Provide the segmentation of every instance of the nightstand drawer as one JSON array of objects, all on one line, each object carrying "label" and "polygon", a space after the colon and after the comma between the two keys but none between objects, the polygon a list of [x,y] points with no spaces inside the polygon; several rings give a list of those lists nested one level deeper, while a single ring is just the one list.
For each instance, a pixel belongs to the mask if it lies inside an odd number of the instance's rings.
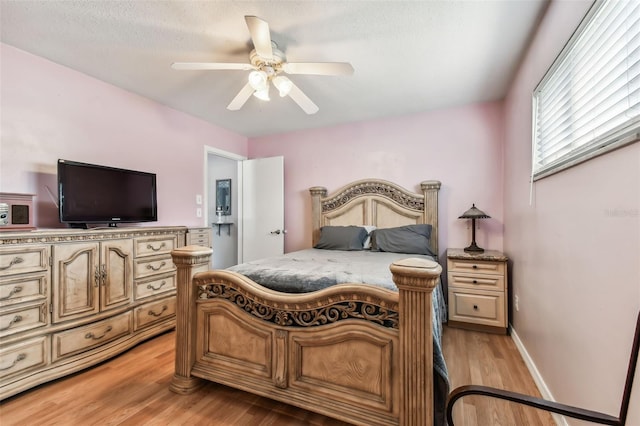
[{"label": "nightstand drawer", "polygon": [[477,274],[505,275],[505,262],[499,262],[475,260],[448,259],[448,272],[461,272]]},{"label": "nightstand drawer", "polygon": [[449,320],[500,327],[506,327],[505,314],[505,304],[504,293],[500,292],[482,291],[467,292],[457,289],[449,289],[449,296]]},{"label": "nightstand drawer", "polygon": [[503,291],[505,288],[505,282],[504,275],[489,275],[465,273],[450,272],[448,275],[448,286],[451,287],[497,291]]},{"label": "nightstand drawer", "polygon": [[210,244],[208,235],[204,235],[200,236],[196,235],[191,235],[188,239],[187,245],[199,245],[209,247]]}]

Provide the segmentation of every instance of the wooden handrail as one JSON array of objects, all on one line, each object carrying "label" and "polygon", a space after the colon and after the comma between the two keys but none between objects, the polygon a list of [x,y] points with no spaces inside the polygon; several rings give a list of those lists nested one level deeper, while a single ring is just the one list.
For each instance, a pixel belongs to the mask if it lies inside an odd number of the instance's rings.
[{"label": "wooden handrail", "polygon": [[523,394],[486,386],[474,385],[461,386],[453,390],[448,396],[446,410],[447,421],[449,426],[454,426],[452,414],[454,405],[457,400],[468,395],[478,395],[501,399],[559,414],[570,417],[605,425],[624,426],[626,422],[632,389],[640,348],[640,312],[637,319],[634,338],[625,384],[619,417],[615,417],[607,414],[542,399]]}]

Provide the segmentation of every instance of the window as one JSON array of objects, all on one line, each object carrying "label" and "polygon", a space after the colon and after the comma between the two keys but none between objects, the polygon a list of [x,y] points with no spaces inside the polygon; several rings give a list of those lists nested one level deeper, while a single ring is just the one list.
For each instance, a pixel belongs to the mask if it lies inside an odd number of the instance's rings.
[{"label": "window", "polygon": [[597,0],[534,91],[533,98],[534,125],[533,132],[533,180],[541,178],[640,139],[640,2],[636,0]]}]

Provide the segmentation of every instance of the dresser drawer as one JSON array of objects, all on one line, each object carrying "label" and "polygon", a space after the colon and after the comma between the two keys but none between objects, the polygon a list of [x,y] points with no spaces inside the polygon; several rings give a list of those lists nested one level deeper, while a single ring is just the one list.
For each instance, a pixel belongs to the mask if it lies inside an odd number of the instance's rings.
[{"label": "dresser drawer", "polygon": [[53,361],[82,352],[88,349],[102,345],[106,343],[127,335],[131,333],[131,312],[129,311],[120,315],[93,323],[89,325],[54,334],[53,337]]},{"label": "dresser drawer", "polygon": [[0,337],[2,337],[24,331],[48,325],[48,314],[47,301],[18,307],[3,308],[0,314]]},{"label": "dresser drawer", "polygon": [[202,238],[206,239],[210,239],[209,238],[210,233],[209,230],[202,230],[194,232],[190,231],[186,234],[187,238],[196,239]]},{"label": "dresser drawer", "polygon": [[48,336],[41,336],[36,338],[30,339],[0,348],[0,379],[4,380],[19,373],[25,372],[27,370],[40,367],[45,366],[49,363],[48,340]]},{"label": "dresser drawer", "polygon": [[165,236],[161,237],[135,238],[135,257],[142,257],[155,255],[170,254],[171,251],[177,247],[177,237],[173,236]]},{"label": "dresser drawer", "polygon": [[10,248],[4,248],[0,249],[0,277],[33,272],[44,271],[48,269],[49,255],[49,246],[32,246],[34,247]]},{"label": "dresser drawer", "polygon": [[134,311],[135,330],[163,321],[171,317],[175,317],[176,299],[175,297],[165,299],[148,303],[138,307]]},{"label": "dresser drawer", "polygon": [[47,293],[48,274],[41,273],[36,274],[22,275],[15,277],[9,277],[5,278],[0,281],[0,307],[25,302],[37,300],[46,299]]},{"label": "dresser drawer", "polygon": [[191,235],[187,234],[187,245],[198,245],[208,247],[210,246],[210,242],[209,235],[207,234],[199,234]]},{"label": "dresser drawer", "polygon": [[175,290],[176,286],[176,277],[175,272],[171,274],[158,277],[154,277],[150,279],[136,281],[135,292],[135,299],[139,299]]},{"label": "dresser drawer", "polygon": [[505,288],[505,279],[503,275],[489,275],[465,273],[449,272],[448,277],[448,286],[453,287],[499,291],[503,291]]},{"label": "dresser drawer", "polygon": [[164,255],[162,256],[157,256],[146,258],[136,259],[134,263],[134,276],[136,279],[164,273],[172,272],[176,270],[175,266],[173,263],[171,255]]},{"label": "dresser drawer", "polygon": [[505,308],[505,302],[504,293],[500,292],[482,291],[466,292],[460,289],[449,288],[449,320],[500,327],[506,327]]},{"label": "dresser drawer", "polygon": [[503,262],[471,260],[449,259],[448,262],[448,272],[460,272],[473,273],[474,275],[482,274],[505,275],[505,263]]}]

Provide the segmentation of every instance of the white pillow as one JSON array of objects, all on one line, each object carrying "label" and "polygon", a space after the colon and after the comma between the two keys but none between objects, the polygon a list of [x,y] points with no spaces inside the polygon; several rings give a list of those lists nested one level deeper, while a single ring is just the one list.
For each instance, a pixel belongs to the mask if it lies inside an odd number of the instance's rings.
[{"label": "white pillow", "polygon": [[365,228],[367,232],[367,236],[363,244],[363,250],[367,250],[371,249],[371,232],[376,229],[376,226],[366,225],[362,226]]}]

